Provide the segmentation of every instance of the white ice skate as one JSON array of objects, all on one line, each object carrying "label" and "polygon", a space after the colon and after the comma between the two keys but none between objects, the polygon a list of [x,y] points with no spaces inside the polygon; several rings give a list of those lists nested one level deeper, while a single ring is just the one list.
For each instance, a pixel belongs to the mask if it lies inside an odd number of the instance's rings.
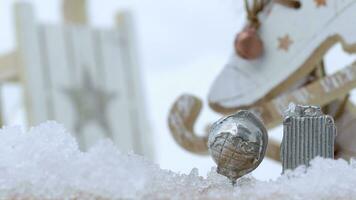
[{"label": "white ice skate", "polygon": [[[335,44],[340,42],[344,50],[350,53],[356,52],[356,28],[349,24],[356,18],[356,0],[305,0],[299,1],[285,0],[273,1],[250,1],[250,4],[262,2],[264,6],[257,14],[259,26],[257,32],[263,44],[263,51],[260,55],[252,50],[248,51],[252,56],[247,56],[238,50],[234,50],[231,57],[214,82],[208,96],[209,104],[212,109],[225,115],[243,108],[252,109],[259,113],[268,127],[273,127],[281,122],[281,114],[290,102],[305,104],[311,104],[323,106],[328,105],[333,114],[341,113],[341,117],[335,121],[340,124],[339,135],[343,140],[353,133],[349,122],[343,134],[344,121],[356,121],[355,117],[343,111],[346,105],[353,106],[345,97],[352,88],[356,87],[356,67],[355,63],[331,75],[326,75],[323,70],[322,59],[325,53]],[[206,137],[199,137],[194,133],[193,126],[202,105],[199,99],[190,95],[183,95],[176,101],[171,110],[169,124],[174,137],[181,146],[195,153],[206,153],[205,145]],[[278,145],[270,145],[267,155],[275,159],[279,159],[279,150]],[[356,155],[356,151],[350,152],[352,148],[346,147],[340,139],[338,143],[340,155],[345,154],[347,148],[347,154]],[[298,2],[298,8],[288,8],[288,4]],[[260,47],[255,42],[254,47]],[[333,101],[333,106],[329,105]]]},{"label": "white ice skate", "polygon": [[263,99],[275,97],[276,95],[280,94],[281,90],[286,89],[294,82],[301,79],[311,72],[321,59],[327,50],[337,42],[341,42],[345,50],[349,52],[355,52],[356,36],[356,28],[351,26],[349,22],[356,18],[356,0],[303,0],[299,9],[289,9],[282,5],[270,2],[259,15],[260,23],[259,33],[264,45],[264,52],[260,58],[253,60],[246,60],[240,56],[233,52],[231,58],[213,83],[208,98],[210,103],[215,110],[224,109],[234,109],[247,106],[248,107]]}]

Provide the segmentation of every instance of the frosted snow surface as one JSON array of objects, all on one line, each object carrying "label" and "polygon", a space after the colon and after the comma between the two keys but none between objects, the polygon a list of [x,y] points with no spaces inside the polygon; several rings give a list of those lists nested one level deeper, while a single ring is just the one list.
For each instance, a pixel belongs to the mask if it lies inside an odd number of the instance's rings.
[{"label": "frosted snow surface", "polygon": [[246,176],[240,179],[235,187],[231,186],[229,180],[215,173],[214,169],[205,178],[201,177],[195,168],[189,175],[179,174],[165,170],[137,155],[120,153],[110,141],[102,141],[85,153],[79,151],[76,141],[62,126],[54,122],[47,122],[39,126],[32,128],[27,132],[23,131],[20,127],[7,127],[0,130],[0,199],[356,199],[356,162],[348,162],[341,160],[327,160],[319,158],[313,160],[310,168],[299,167],[294,171],[290,171],[276,180],[266,182],[257,180],[250,176]]}]

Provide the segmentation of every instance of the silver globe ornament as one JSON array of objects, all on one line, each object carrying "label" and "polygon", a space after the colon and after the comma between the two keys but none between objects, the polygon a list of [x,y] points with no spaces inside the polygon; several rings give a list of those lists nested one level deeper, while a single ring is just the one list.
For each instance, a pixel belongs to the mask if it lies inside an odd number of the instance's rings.
[{"label": "silver globe ornament", "polygon": [[267,148],[268,140],[267,131],[261,119],[251,112],[246,110],[242,110],[232,115],[225,117],[214,123],[211,127],[209,134],[208,145],[210,154],[217,165],[217,172],[220,174],[225,176],[231,180],[233,184],[235,183],[238,178],[247,174],[254,170],[260,164],[264,157]]}]

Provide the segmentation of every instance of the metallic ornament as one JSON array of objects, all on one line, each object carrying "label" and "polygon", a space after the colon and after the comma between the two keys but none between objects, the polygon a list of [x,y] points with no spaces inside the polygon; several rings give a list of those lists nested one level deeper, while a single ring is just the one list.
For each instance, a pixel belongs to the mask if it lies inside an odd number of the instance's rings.
[{"label": "metallic ornament", "polygon": [[263,51],[263,43],[257,32],[256,28],[252,26],[248,26],[242,31],[238,34],[235,40],[235,52],[240,56],[245,59],[250,60],[258,58],[262,55]]},{"label": "metallic ornament", "polygon": [[281,148],[281,159],[283,168],[283,172],[287,169],[294,169],[300,165],[304,165],[308,166],[310,161],[317,156],[328,158],[334,158],[334,142],[336,134],[336,129],[333,118],[330,116],[323,114],[319,106],[307,106],[290,104],[288,110],[286,111],[283,123],[283,138]]},{"label": "metallic ornament", "polygon": [[263,123],[259,118],[249,111],[244,110],[237,113],[226,117],[214,123],[211,128],[209,133],[208,146],[210,154],[217,165],[217,172],[220,174],[225,176],[235,183],[236,179],[254,170],[261,162],[264,157],[266,151],[268,140],[267,131]]}]

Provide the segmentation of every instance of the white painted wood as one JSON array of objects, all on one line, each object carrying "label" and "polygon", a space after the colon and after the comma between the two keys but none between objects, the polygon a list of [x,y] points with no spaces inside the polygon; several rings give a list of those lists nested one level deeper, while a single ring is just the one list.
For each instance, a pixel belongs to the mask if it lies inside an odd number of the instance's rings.
[{"label": "white painted wood", "polygon": [[73,127],[75,118],[71,103],[65,93],[66,89],[71,87],[74,80],[71,75],[72,71],[72,66],[70,62],[71,56],[69,55],[70,51],[66,39],[67,33],[65,28],[60,26],[41,26],[42,38],[45,44],[47,59],[46,70],[48,79],[47,80],[50,84],[50,93],[51,99],[52,115],[48,116],[48,119],[52,119],[64,124],[67,127]]},{"label": "white painted wood", "polygon": [[71,29],[71,35],[74,49],[74,53],[76,57],[77,62],[75,67],[76,73],[75,73],[77,77],[75,78],[79,81],[82,81],[83,76],[82,75],[84,71],[85,71],[89,72],[94,80],[95,81],[97,81],[96,78],[95,74],[97,73],[95,65],[95,50],[93,44],[93,37],[92,30],[86,27],[82,26],[72,26]]},{"label": "white painted wood", "polygon": [[134,138],[138,141],[135,145],[138,149],[136,151],[148,154],[153,153],[152,144],[152,138],[150,134],[150,131],[147,120],[147,112],[144,103],[145,101],[143,93],[142,82],[143,79],[140,72],[138,60],[138,56],[134,29],[133,24],[133,18],[130,12],[122,12],[117,14],[117,25],[118,33],[120,40],[120,45],[122,49],[121,55],[125,72],[127,76],[127,82],[130,93],[128,94],[129,100],[131,106],[131,110],[132,118],[137,120],[137,122],[131,125],[134,130]]},{"label": "white painted wood", "polygon": [[139,120],[132,119],[131,110],[130,108],[132,103],[128,97],[129,91],[130,89],[127,84],[126,78],[127,74],[125,74],[124,67],[122,60],[121,54],[122,54],[120,46],[118,44],[118,39],[115,34],[115,31],[108,32],[100,32],[99,34],[100,48],[102,52],[102,58],[103,74],[105,82],[105,87],[109,91],[115,91],[115,99],[109,112],[109,118],[113,120],[113,125],[118,132],[114,137],[114,140],[118,143],[124,148],[128,148],[137,149],[134,141],[132,125],[134,123],[138,123],[135,125],[139,126],[138,122],[133,122]]},{"label": "white painted wood", "polygon": [[[74,53],[76,60],[76,64],[74,67],[75,73],[75,81],[72,87],[81,88],[85,82],[85,76],[90,76],[87,78],[90,78],[94,87],[102,88],[106,90],[106,88],[102,87],[100,83],[102,81],[97,76],[98,71],[102,69],[97,70],[96,61],[95,62],[96,54],[95,56],[96,50],[94,46],[94,33],[93,35],[94,30],[84,26],[71,26],[71,35],[73,46]],[[103,130],[97,123],[91,123],[86,126],[83,129],[83,133],[75,133],[80,135],[84,133],[82,142],[83,149],[86,146],[91,146],[99,140],[107,137],[107,130]],[[113,130],[109,131],[112,132]],[[126,150],[128,149],[124,148]]]},{"label": "white painted wood", "polygon": [[20,4],[18,12],[20,49],[22,61],[21,65],[24,72],[21,79],[27,87],[26,98],[29,102],[27,107],[30,112],[30,124],[36,124],[46,120],[55,120],[65,125],[77,138],[82,149],[87,149],[100,139],[109,138],[123,151],[132,151],[152,158],[153,154],[150,138],[150,132],[148,128],[146,112],[143,103],[143,98],[138,66],[136,62],[137,58],[131,36],[130,22],[112,30],[100,30],[81,25],[54,25],[36,24],[29,6]]},{"label": "white painted wood", "polygon": [[22,4],[15,4],[15,13],[17,32],[17,40],[18,44],[19,60],[21,68],[21,75],[20,73],[21,80],[25,88],[25,98],[28,116],[29,124],[37,124],[46,120],[47,120],[49,110],[47,106],[48,98],[45,88],[46,84],[44,77],[41,59],[41,55],[39,42],[38,27],[36,23],[32,8],[29,4],[22,3]]}]

